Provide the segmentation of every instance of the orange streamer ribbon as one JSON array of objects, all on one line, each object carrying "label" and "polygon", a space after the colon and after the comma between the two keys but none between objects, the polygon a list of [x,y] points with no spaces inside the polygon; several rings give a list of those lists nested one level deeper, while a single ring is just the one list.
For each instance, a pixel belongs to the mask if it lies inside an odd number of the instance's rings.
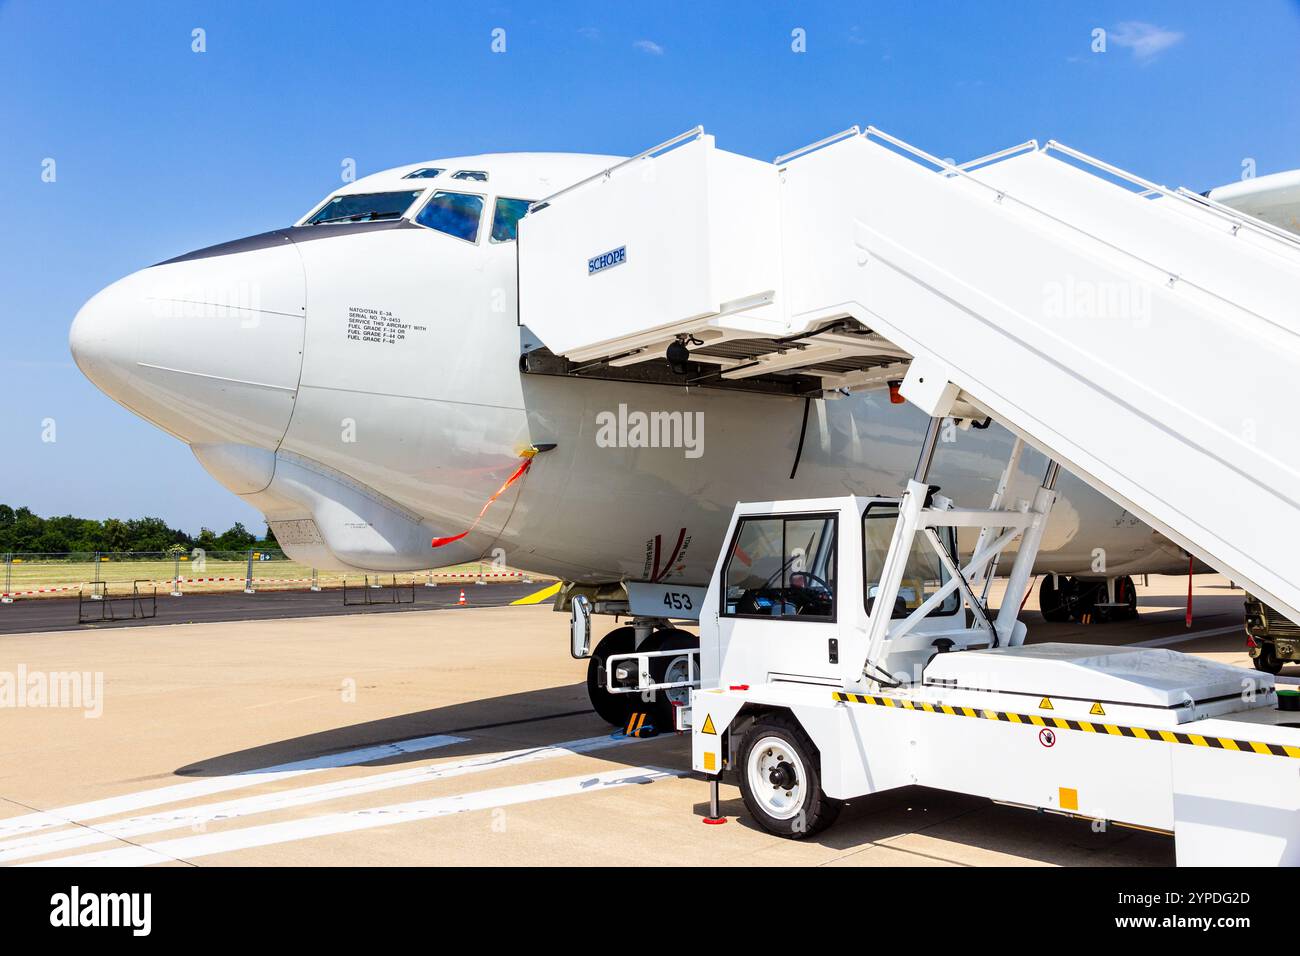
[{"label": "orange streamer ribbon", "polygon": [[524,475],[531,465],[533,460],[533,455],[529,455],[505,482],[486,502],[471,526],[461,533],[452,536],[433,538],[430,546],[435,549],[465,538],[470,533],[476,528],[492,504],[513,484]]}]

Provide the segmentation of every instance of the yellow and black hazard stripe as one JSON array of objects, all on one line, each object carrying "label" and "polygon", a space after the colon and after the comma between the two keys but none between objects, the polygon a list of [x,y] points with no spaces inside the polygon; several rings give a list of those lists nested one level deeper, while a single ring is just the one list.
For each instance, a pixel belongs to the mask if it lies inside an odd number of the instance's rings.
[{"label": "yellow and black hazard stripe", "polygon": [[961,706],[943,705],[928,702],[833,691],[834,701],[871,705],[959,717],[976,718],[1047,728],[1101,734],[1174,744],[1180,744],[1242,752],[1300,759],[1300,747],[1229,738],[1100,723],[1050,716],[1028,715]]}]

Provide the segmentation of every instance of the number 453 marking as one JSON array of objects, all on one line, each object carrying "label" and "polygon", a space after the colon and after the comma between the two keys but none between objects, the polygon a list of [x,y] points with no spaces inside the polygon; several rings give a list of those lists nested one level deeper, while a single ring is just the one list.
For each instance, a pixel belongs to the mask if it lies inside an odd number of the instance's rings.
[{"label": "number 453 marking", "polygon": [[688,593],[674,592],[669,591],[665,593],[663,601],[666,607],[675,610],[692,610],[693,608],[691,597]]}]

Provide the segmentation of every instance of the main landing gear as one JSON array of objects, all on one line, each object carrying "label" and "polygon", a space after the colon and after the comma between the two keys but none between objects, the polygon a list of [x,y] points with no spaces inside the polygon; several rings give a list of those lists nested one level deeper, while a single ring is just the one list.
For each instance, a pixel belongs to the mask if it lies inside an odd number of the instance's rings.
[{"label": "main landing gear", "polygon": [[1107,579],[1086,579],[1050,574],[1044,577],[1040,586],[1039,602],[1042,615],[1047,622],[1061,623],[1073,621],[1084,624],[1131,620],[1137,618],[1137,597],[1135,585],[1130,575]]}]

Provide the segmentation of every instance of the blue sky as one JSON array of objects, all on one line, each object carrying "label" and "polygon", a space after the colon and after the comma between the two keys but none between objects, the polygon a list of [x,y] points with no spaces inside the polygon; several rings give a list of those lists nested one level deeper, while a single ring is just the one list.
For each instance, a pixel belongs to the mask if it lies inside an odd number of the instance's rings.
[{"label": "blue sky", "polygon": [[[67,328],[78,307],[99,288],[142,266],[200,246],[288,224],[336,185],[343,158],[356,158],[359,174],[443,155],[504,150],[563,150],[631,154],[702,122],[724,148],[766,159],[854,123],[871,123],[941,156],[969,159],[1030,138],[1055,138],[1160,182],[1202,189],[1239,178],[1246,158],[1263,174],[1300,166],[1300,5],[1294,2],[1057,2],[520,4],[211,2],[207,3],[47,3],[0,1],[0,170],[6,213],[0,233],[0,502],[92,517],[158,515],[191,531],[241,521],[261,531],[260,516],[208,478],[186,447],[119,408],[82,378],[67,354]],[[194,28],[206,30],[206,53],[190,50]],[[57,161],[57,182],[41,182],[45,158]],[[1106,52],[1091,52],[1095,28],[1107,30]],[[806,53],[791,51],[794,29],[806,30]],[[495,28],[505,29],[506,53],[490,50]],[[42,442],[43,420],[54,419],[57,441]]]}]

